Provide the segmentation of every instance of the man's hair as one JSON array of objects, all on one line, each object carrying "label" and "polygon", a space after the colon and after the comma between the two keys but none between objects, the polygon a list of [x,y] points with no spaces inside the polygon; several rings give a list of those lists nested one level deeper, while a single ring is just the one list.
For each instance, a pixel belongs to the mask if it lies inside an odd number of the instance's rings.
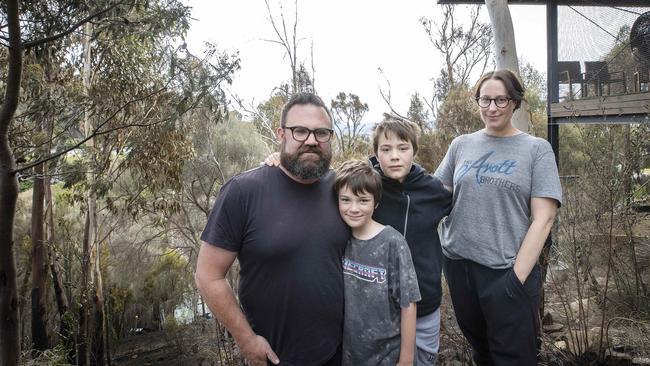
[{"label": "man's hair", "polygon": [[488,80],[498,80],[503,82],[509,97],[515,102],[515,106],[514,110],[516,110],[520,107],[522,100],[526,100],[524,97],[525,90],[520,80],[512,71],[505,69],[502,69],[490,72],[483,75],[477,83],[474,92],[475,99],[480,97],[480,90],[484,82]]},{"label": "man's hair", "polygon": [[417,153],[420,134],[420,129],[418,125],[412,122],[393,117],[387,117],[385,120],[379,123],[374,127],[373,136],[373,145],[374,153],[377,154],[379,146],[379,137],[383,134],[385,138],[388,138],[388,133],[392,132],[400,139],[411,143],[414,151],[414,155]]},{"label": "man's hair", "polygon": [[314,105],[318,107],[322,107],[326,112],[331,124],[333,123],[332,117],[330,111],[320,97],[312,93],[306,92],[302,92],[293,94],[287,102],[283,107],[281,114],[280,127],[286,127],[286,121],[287,115],[289,111],[293,106],[298,105],[304,105],[309,104]]},{"label": "man's hair", "polygon": [[367,193],[372,194],[374,198],[375,204],[379,203],[382,193],[382,182],[380,174],[374,169],[367,162],[359,160],[350,160],[343,163],[336,171],[336,176],[334,186],[337,196],[342,188],[346,187],[356,195]]}]

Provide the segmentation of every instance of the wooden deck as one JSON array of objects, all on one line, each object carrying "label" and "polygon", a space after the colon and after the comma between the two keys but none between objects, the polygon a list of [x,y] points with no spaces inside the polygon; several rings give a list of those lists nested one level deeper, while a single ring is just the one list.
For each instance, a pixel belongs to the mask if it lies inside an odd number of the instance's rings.
[{"label": "wooden deck", "polygon": [[650,92],[612,96],[605,96],[593,98],[578,99],[551,104],[551,115],[557,122],[572,123],[617,122],[621,122],[633,120],[644,120],[639,122],[647,121],[650,114]]}]

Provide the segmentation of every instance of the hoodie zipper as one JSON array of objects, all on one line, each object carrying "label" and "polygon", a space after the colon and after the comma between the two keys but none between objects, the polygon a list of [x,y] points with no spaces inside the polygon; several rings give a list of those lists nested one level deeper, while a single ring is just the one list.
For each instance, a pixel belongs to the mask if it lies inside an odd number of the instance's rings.
[{"label": "hoodie zipper", "polygon": [[407,204],[405,216],[404,221],[404,226],[403,235],[406,240],[407,229],[408,225],[408,220],[410,205],[410,197],[408,194],[404,193],[407,199]]}]

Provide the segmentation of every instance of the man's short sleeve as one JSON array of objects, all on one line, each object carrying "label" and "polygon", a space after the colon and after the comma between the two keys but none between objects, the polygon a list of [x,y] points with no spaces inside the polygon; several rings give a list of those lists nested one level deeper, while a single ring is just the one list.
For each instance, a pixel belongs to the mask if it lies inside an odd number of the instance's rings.
[{"label": "man's short sleeve", "polygon": [[201,239],[207,243],[230,251],[239,252],[240,250],[246,224],[242,193],[236,179],[231,179],[221,188],[216,201],[210,213],[206,226],[201,235]]}]

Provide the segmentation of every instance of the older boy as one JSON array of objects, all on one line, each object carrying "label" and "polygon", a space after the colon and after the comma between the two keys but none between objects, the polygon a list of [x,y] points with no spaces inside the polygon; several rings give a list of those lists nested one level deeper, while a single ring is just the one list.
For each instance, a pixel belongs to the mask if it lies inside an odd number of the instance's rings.
[{"label": "older boy", "polygon": [[440,313],[439,308],[442,294],[441,285],[441,272],[442,254],[437,229],[439,221],[450,212],[452,196],[437,178],[426,173],[423,168],[413,162],[418,149],[419,127],[411,122],[389,118],[375,126],[373,137],[373,146],[376,156],[370,158],[372,165],[382,174],[383,192],[378,208],[374,211],[373,219],[380,223],[391,226],[404,235],[410,249],[417,277],[422,299],[417,305],[416,343],[417,347],[416,365],[436,365],[439,346]]}]

